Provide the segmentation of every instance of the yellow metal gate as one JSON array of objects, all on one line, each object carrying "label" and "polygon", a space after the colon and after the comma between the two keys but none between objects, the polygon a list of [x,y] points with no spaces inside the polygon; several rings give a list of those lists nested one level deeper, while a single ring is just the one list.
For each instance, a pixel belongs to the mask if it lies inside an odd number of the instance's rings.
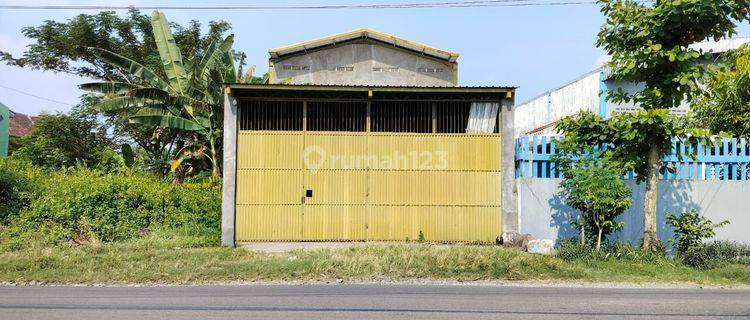
[{"label": "yellow metal gate", "polygon": [[433,134],[411,133],[270,131],[239,131],[237,150],[237,190],[236,241],[312,240],[417,240],[420,236],[429,241],[494,241],[500,234],[501,201],[500,196],[500,140],[498,134]]}]

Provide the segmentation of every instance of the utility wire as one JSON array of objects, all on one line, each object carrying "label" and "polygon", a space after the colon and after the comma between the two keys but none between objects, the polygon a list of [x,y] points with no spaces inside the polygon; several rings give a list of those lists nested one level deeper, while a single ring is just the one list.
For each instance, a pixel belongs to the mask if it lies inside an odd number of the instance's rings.
[{"label": "utility wire", "polygon": [[19,10],[126,10],[131,9],[154,10],[324,10],[347,9],[409,9],[432,8],[505,7],[548,6],[582,5],[585,4],[596,4],[596,1],[561,1],[547,2],[535,0],[488,0],[484,1],[461,1],[439,2],[406,3],[400,4],[375,4],[345,5],[273,6],[259,6],[247,5],[225,6],[112,6],[90,5],[0,5],[0,9]]},{"label": "utility wire", "polygon": [[0,85],[0,88],[2,88],[16,92],[25,95],[39,99],[59,104],[70,106],[75,106],[72,104],[68,103],[56,100],[55,100],[40,96],[20,90],[2,85]]}]

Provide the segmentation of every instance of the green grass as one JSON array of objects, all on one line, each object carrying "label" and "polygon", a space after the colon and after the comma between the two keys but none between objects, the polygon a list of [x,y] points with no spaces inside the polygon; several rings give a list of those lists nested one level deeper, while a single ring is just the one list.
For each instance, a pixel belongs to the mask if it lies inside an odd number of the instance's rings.
[{"label": "green grass", "polygon": [[278,254],[250,252],[246,250],[207,246],[192,236],[168,235],[152,235],[136,240],[106,244],[87,244],[79,246],[30,246],[24,250],[0,253],[0,281],[28,282],[37,281],[60,283],[195,283],[237,281],[311,280],[385,280],[426,279],[470,281],[475,280],[521,280],[662,283],[688,283],[722,285],[750,285],[750,268],[746,265],[732,265],[706,270],[692,269],[668,258],[653,263],[642,263],[622,259],[585,262],[579,261],[568,262],[554,257],[527,254],[516,249],[494,246],[462,245],[448,246],[410,243],[377,244],[333,250],[299,251]]}]

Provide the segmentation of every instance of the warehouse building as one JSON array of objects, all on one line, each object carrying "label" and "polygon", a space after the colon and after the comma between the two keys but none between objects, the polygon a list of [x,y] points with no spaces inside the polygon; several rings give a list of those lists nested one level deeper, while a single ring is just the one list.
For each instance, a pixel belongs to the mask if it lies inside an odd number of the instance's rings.
[{"label": "warehouse building", "polygon": [[222,243],[229,246],[249,241],[356,241],[379,240],[476,241],[495,242],[506,233],[517,232],[518,218],[515,197],[513,143],[513,126],[512,109],[515,89],[511,87],[457,87],[457,54],[369,29],[362,29],[270,50],[269,71],[270,85],[228,84],[226,88],[224,118],[224,179],[222,217]]},{"label": "warehouse building", "polygon": [[517,218],[514,205],[503,207],[506,191],[502,186],[504,180],[514,181],[513,143],[502,143],[512,137],[512,110],[514,87],[422,87],[376,86],[266,85],[227,85],[224,126],[224,173],[222,239],[224,245],[253,241],[343,241],[386,240],[471,241],[496,242],[507,230],[517,230]]}]

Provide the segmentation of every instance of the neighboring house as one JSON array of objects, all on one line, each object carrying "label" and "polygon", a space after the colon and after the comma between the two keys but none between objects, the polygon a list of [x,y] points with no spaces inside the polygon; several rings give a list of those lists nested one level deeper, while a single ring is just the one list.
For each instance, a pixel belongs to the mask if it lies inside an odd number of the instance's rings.
[{"label": "neighboring house", "polygon": [[456,86],[458,77],[457,53],[446,51],[370,29],[364,28],[269,50],[269,78],[271,83],[307,84],[316,85],[365,85],[388,86]]},{"label": "neighboring house", "polygon": [[10,111],[10,124],[9,133],[11,137],[18,137],[18,138],[27,136],[31,133],[33,126],[34,121],[36,117],[16,112]]},{"label": "neighboring house", "polygon": [[9,110],[10,121],[9,122],[9,139],[8,154],[19,148],[21,145],[20,137],[21,138],[25,137],[31,134],[36,117],[20,113],[14,112],[11,110]]},{"label": "neighboring house", "polygon": [[[607,118],[615,113],[637,110],[638,106],[631,103],[613,103],[606,100],[607,92],[621,88],[628,92],[635,92],[643,88],[641,84],[617,82],[611,79],[603,68],[599,68],[561,86],[544,93],[518,105],[515,110],[515,129],[516,135],[538,134],[549,134],[554,133],[554,124],[563,117],[572,115],[582,110],[587,110]],[[694,45],[693,47],[702,51],[717,54],[738,48],[742,45],[750,42],[750,38],[734,38],[711,42],[705,42]],[[690,109],[688,104],[684,104],[672,111],[677,114],[683,114]]]}]

